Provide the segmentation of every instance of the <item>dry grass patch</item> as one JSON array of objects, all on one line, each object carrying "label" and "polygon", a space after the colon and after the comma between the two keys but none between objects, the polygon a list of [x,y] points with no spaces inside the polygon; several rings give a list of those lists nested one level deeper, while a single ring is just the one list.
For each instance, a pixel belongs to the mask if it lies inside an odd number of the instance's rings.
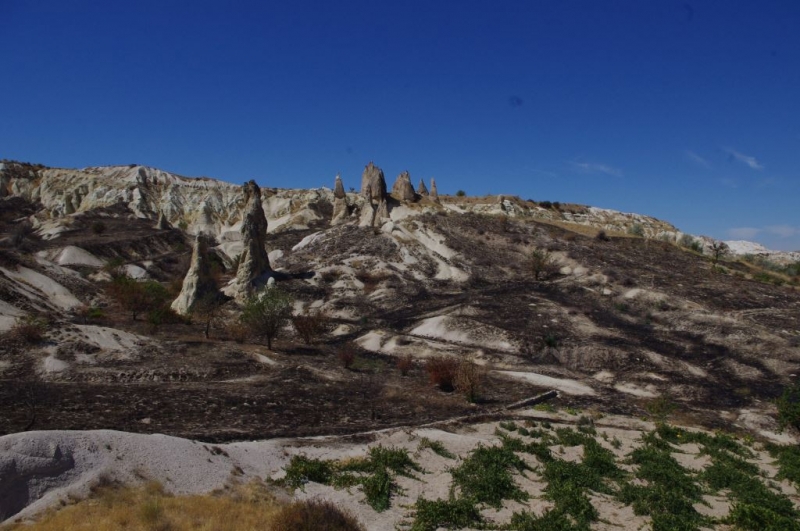
[{"label": "dry grass patch", "polygon": [[122,529],[137,531],[234,531],[249,530],[280,531],[364,531],[363,526],[351,515],[329,502],[314,500],[289,503],[279,503],[263,484],[255,482],[247,485],[238,485],[226,491],[208,495],[170,496],[157,482],[138,487],[107,486],[96,489],[90,498],[50,512],[33,524],[14,524],[4,527],[3,531],[17,530],[36,531],[116,531]]}]

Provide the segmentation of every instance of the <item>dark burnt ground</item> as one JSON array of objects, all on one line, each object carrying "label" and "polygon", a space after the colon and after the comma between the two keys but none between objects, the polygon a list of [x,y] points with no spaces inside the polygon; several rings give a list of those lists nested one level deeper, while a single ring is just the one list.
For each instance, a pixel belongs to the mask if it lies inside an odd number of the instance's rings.
[{"label": "dark burnt ground", "polygon": [[[466,252],[473,277],[458,294],[413,301],[413,307],[428,311],[457,303],[480,309],[479,319],[523,338],[530,347],[523,350],[532,363],[553,361],[542,343],[555,342],[561,352],[585,346],[579,359],[561,360],[570,370],[589,374],[602,369],[611,369],[620,377],[650,372],[669,376],[673,397],[689,410],[733,409],[752,405],[754,401],[775,399],[787,382],[786,375],[775,374],[763,358],[783,359],[787,354],[768,345],[760,358],[748,349],[717,344],[704,333],[675,329],[669,321],[682,314],[677,307],[635,301],[621,304],[619,295],[635,287],[666,293],[669,299],[690,301],[717,315],[738,316],[741,320],[736,329],[721,325],[721,334],[737,332],[749,336],[746,341],[757,344],[759,329],[800,331],[800,294],[790,286],[777,286],[743,278],[749,267],[736,262],[724,262],[728,275],[713,271],[709,259],[663,242],[633,238],[614,238],[605,242],[541,223],[467,214],[462,216],[427,216],[426,221],[446,236],[448,245]],[[602,288],[588,289],[571,278],[557,277],[547,282],[532,282],[526,254],[535,246],[562,252],[593,272],[601,272],[611,279],[612,296],[602,296]],[[582,314],[600,328],[614,331],[615,337],[586,337],[573,330],[568,315]],[[648,350],[672,361],[685,361],[706,371],[707,376],[701,377],[679,369],[666,370],[641,355]],[[729,366],[730,361],[760,371],[763,378],[746,378]],[[386,321],[411,322],[414,312],[400,310]],[[616,399],[634,403],[633,397],[618,394]],[[606,350],[615,352],[612,358],[603,354]]]},{"label": "dark burnt ground", "polygon": [[[738,409],[777,396],[787,378],[742,347],[717,344],[701,331],[676,330],[672,323],[681,309],[633,302],[622,307],[616,295],[635,287],[662,292],[673,298],[694,302],[719,315],[738,315],[744,324],[734,331],[741,333],[750,322],[755,330],[743,342],[759,342],[755,329],[797,330],[800,322],[800,296],[791,289],[712,272],[708,259],[660,242],[625,237],[601,241],[537,222],[468,214],[422,216],[418,221],[434,228],[459,255],[449,261],[472,275],[466,283],[416,279],[399,269],[362,292],[343,296],[332,288],[334,279],[313,285],[301,279],[319,265],[340,265],[349,258],[361,256],[362,279],[369,285],[375,261],[402,262],[397,245],[386,234],[349,225],[327,229],[325,240],[286,259],[288,273],[280,278],[281,287],[304,302],[339,296],[338,306],[358,311],[353,333],[308,347],[290,340],[278,341],[274,355],[262,347],[225,341],[221,328],[214,328],[210,342],[202,339],[201,324],[168,324],[155,329],[143,321],[133,322],[113,304],[104,308],[105,317],[88,323],[109,326],[155,338],[160,347],[143,347],[137,357],[127,360],[102,360],[96,365],[78,365],[58,376],[39,377],[34,370],[43,353],[5,345],[0,348],[0,360],[11,364],[0,375],[0,435],[25,429],[35,413],[34,429],[113,429],[146,433],[163,433],[212,441],[349,433],[392,426],[417,425],[467,414],[487,414],[504,405],[544,390],[518,381],[488,377],[482,404],[468,405],[460,395],[443,393],[431,385],[420,368],[402,378],[390,357],[361,352],[354,371],[343,368],[336,357],[342,343],[377,328],[404,334],[423,317],[456,306],[475,308],[471,318],[507,331],[524,346],[516,356],[519,368],[559,377],[586,378],[604,368],[633,381],[648,371],[667,377],[669,392],[687,414],[712,427],[721,420],[707,411]],[[53,241],[35,242],[39,249],[74,244],[102,257],[132,262],[155,261],[149,270],[163,283],[179,282],[188,265],[192,241],[179,230],[154,231],[152,221],[131,218],[125,207],[78,215],[69,231]],[[591,271],[609,276],[616,296],[603,296],[597,286],[584,286],[571,278],[557,276],[543,283],[532,280],[527,259],[535,246],[563,253]],[[641,415],[646,401],[591,381],[599,396],[558,398],[558,403],[622,414]],[[269,248],[287,251],[317,229],[282,231],[269,236]],[[683,369],[659,367],[642,354],[646,351],[704,369],[708,377],[695,376]],[[574,324],[579,317],[615,334],[588,336]],[[58,358],[71,363],[82,352],[79,344],[60,344]],[[745,378],[727,363],[732,360],[762,372],[763,378]],[[377,285],[391,289],[392,298],[376,302],[367,296]],[[278,367],[256,361],[257,351],[277,360]],[[419,268],[432,277],[436,267],[420,260]],[[91,228],[96,221],[105,223],[105,231],[98,235]],[[726,262],[729,270],[744,273],[747,267]],[[510,355],[489,352],[505,363]],[[763,357],[781,357],[781,352],[768,351]]]},{"label": "dark burnt ground", "polygon": [[340,366],[334,347],[280,344],[287,354],[269,354],[282,365],[277,368],[256,362],[247,352],[260,349],[251,345],[240,346],[234,343],[196,341],[188,346],[184,341],[182,351],[153,353],[135,362],[104,363],[103,370],[46,381],[35,377],[30,364],[18,365],[0,381],[0,435],[22,430],[29,424],[35,411],[34,429],[112,429],[143,433],[161,433],[216,442],[230,440],[351,433],[387,427],[420,424],[462,415],[488,413],[500,406],[535,394],[533,389],[511,381],[489,377],[483,401],[477,405],[470,405],[457,393],[443,393],[430,384],[425,373],[418,367],[404,378],[394,366],[394,359],[362,351],[352,371]]}]

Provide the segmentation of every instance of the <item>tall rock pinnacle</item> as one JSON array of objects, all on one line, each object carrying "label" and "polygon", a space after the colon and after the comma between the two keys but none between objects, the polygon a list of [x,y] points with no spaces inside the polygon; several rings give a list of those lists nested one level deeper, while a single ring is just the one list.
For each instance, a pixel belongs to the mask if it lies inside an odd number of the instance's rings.
[{"label": "tall rock pinnacle", "polygon": [[243,249],[240,259],[237,274],[237,283],[240,290],[248,291],[256,283],[268,273],[272,272],[266,248],[267,220],[262,205],[260,187],[252,180],[243,185],[243,190],[246,202],[243,213],[243,221],[241,229],[243,236]]},{"label": "tall rock pinnacle", "polygon": [[210,263],[208,257],[208,245],[209,237],[201,233],[197,235],[194,244],[190,267],[184,279],[181,292],[171,305],[172,309],[178,313],[184,315],[188,313],[197,300],[207,295],[217,292],[217,286],[211,275]]},{"label": "tall rock pinnacle", "polygon": [[417,188],[417,194],[421,195],[422,196],[428,196],[429,194],[428,190],[425,184],[423,179],[420,179],[419,184]]},{"label": "tall rock pinnacle", "polygon": [[361,194],[366,196],[367,185],[369,185],[371,192],[370,198],[378,202],[386,198],[387,188],[383,171],[371,162],[366,166],[362,175]]},{"label": "tall rock pinnacle", "polygon": [[331,221],[331,225],[338,225],[346,222],[349,214],[347,203],[346,195],[341,177],[337,173],[335,180],[333,210],[333,215]]},{"label": "tall rock pinnacle", "polygon": [[369,227],[373,226],[375,219],[376,208],[373,204],[371,199],[372,193],[372,189],[371,184],[367,183],[362,190],[362,194],[364,197],[364,204],[361,210],[361,214],[359,222],[359,226],[364,227]]},{"label": "tall rock pinnacle", "polygon": [[431,181],[431,187],[429,196],[431,200],[438,203],[439,201],[438,192],[435,180],[432,176]]}]

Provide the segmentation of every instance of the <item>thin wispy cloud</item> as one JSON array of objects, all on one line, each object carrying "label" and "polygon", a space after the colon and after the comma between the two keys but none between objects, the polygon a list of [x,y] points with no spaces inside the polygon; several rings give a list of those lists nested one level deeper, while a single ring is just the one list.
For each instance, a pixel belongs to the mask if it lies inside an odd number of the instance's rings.
[{"label": "thin wispy cloud", "polygon": [[548,177],[552,177],[555,178],[559,177],[559,174],[555,172],[546,170],[536,169],[531,169],[530,171],[534,173],[544,175]]},{"label": "thin wispy cloud", "polygon": [[737,151],[731,148],[722,148],[728,155],[730,160],[735,160],[744,164],[755,170],[761,170],[765,167],[758,161],[756,157],[747,155]]},{"label": "thin wispy cloud", "polygon": [[787,225],[773,225],[765,228],[765,232],[783,238],[789,238],[800,234],[800,228]]},{"label": "thin wispy cloud", "polygon": [[732,228],[727,231],[730,237],[737,239],[751,240],[760,235],[767,235],[785,239],[800,236],[800,227],[796,227],[789,225],[772,225],[761,228],[749,227]]},{"label": "thin wispy cloud", "polygon": [[624,173],[620,169],[609,166],[605,164],[594,162],[582,162],[572,161],[571,164],[580,171],[587,173],[600,173],[616,177],[622,177]]},{"label": "thin wispy cloud", "polygon": [[733,228],[728,230],[728,233],[731,238],[743,240],[750,240],[756,237],[760,232],[761,234],[761,229],[749,227],[742,227],[738,228]]},{"label": "thin wispy cloud", "polygon": [[711,169],[711,165],[706,159],[694,152],[690,150],[686,150],[685,153],[686,157],[698,165],[703,167],[707,169]]}]

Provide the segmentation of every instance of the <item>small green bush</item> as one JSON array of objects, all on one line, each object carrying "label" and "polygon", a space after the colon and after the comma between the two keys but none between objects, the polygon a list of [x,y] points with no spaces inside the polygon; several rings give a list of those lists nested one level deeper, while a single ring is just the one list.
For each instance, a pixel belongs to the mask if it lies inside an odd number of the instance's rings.
[{"label": "small green bush", "polygon": [[516,485],[511,474],[511,470],[523,471],[529,468],[515,453],[505,447],[492,447],[480,446],[459,466],[451,470],[454,485],[458,486],[462,497],[499,508],[505,498],[522,502],[528,500],[528,495]]},{"label": "small green bush", "polygon": [[644,237],[644,227],[639,223],[634,223],[633,225],[629,226],[627,231],[629,235],[640,237]]},{"label": "small green bush", "polygon": [[419,450],[430,449],[436,454],[449,459],[454,459],[457,457],[446,448],[442,442],[438,441],[434,441],[430,439],[423,437],[420,441],[419,446]]},{"label": "small green bush", "polygon": [[435,531],[442,527],[449,529],[461,529],[467,527],[478,527],[484,520],[472,500],[462,498],[457,500],[427,500],[419,497],[414,507],[416,513],[410,531]]}]

